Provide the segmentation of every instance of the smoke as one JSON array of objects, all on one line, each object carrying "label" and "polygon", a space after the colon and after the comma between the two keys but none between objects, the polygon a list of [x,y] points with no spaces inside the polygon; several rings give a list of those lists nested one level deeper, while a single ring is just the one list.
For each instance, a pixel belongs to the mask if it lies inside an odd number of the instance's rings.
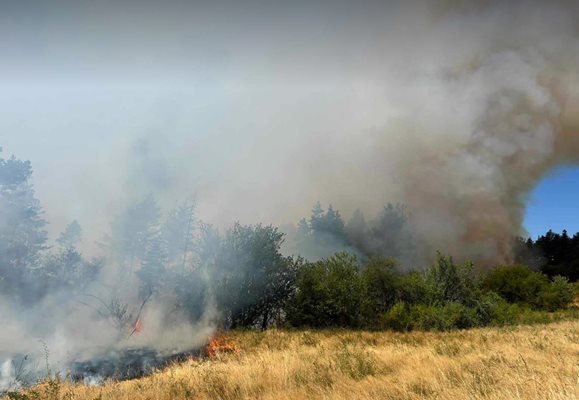
[{"label": "smoke", "polygon": [[[407,106],[411,112],[400,120],[406,129],[406,149],[398,167],[404,200],[414,212],[420,234],[427,238],[431,248],[436,248],[479,261],[496,262],[512,261],[512,237],[523,234],[522,225],[526,202],[529,192],[547,172],[557,165],[576,161],[579,154],[576,112],[579,99],[577,65],[579,58],[575,9],[562,7],[562,5],[516,2],[507,6],[498,4],[454,17],[461,30],[469,26],[486,28],[476,32],[478,41],[464,43],[464,38],[458,39],[442,65],[425,76],[418,77],[415,88],[429,94],[421,98],[412,96]],[[510,27],[509,20],[516,21],[517,27]]]},{"label": "smoke", "polygon": [[[579,146],[577,136],[578,76],[577,5],[569,1],[484,1],[438,1],[324,5],[320,4],[271,7],[254,3],[242,11],[238,7],[176,4],[162,9],[149,2],[135,9],[122,4],[91,8],[88,27],[112,16],[107,32],[97,29],[84,48],[77,39],[63,34],[77,28],[81,39],[90,34],[62,15],[44,18],[44,44],[53,50],[44,54],[30,47],[29,38],[12,25],[13,35],[23,43],[27,60],[44,60],[46,71],[8,67],[16,75],[2,101],[5,111],[3,140],[7,149],[35,161],[36,186],[51,219],[53,237],[69,220],[78,219],[94,242],[107,228],[109,217],[130,202],[154,192],[164,206],[173,206],[179,199],[196,195],[203,218],[224,227],[234,220],[283,224],[297,221],[315,202],[330,203],[347,215],[357,208],[374,214],[388,201],[407,204],[426,247],[418,250],[428,257],[436,248],[485,263],[510,260],[510,237],[523,234],[522,221],[528,193],[547,172],[558,164],[573,162]],[[81,2],[70,9],[68,17],[89,18]],[[119,55],[123,50],[139,60],[138,66]],[[95,70],[86,68],[96,55],[102,56]],[[72,49],[80,56],[76,60],[63,57]],[[39,17],[29,10],[29,19]],[[27,35],[39,34],[35,27]]]},{"label": "smoke", "polygon": [[[0,31],[4,78],[0,104],[0,140],[8,151],[34,162],[36,191],[48,215],[52,238],[75,218],[83,226],[85,254],[100,254],[95,242],[110,230],[110,219],[133,202],[153,194],[165,210],[194,195],[202,218],[223,228],[233,221],[284,224],[297,222],[318,199],[348,215],[358,208],[373,216],[388,202],[405,204],[412,217],[415,259],[428,260],[438,250],[483,264],[511,261],[513,237],[525,234],[522,224],[529,191],[555,166],[576,162],[579,157],[579,6],[574,1],[437,1],[299,3],[276,6],[248,2],[247,6],[177,2],[163,7],[158,2],[89,4],[77,1],[62,14],[12,5],[2,16],[24,24],[6,23]],[[108,327],[96,327],[83,308],[61,310],[64,315],[53,318],[55,295],[40,309],[22,319],[23,312],[4,307],[0,311],[1,320],[16,322],[2,332],[2,346],[25,354],[22,344],[33,342],[35,327],[49,322],[57,326],[47,341],[57,360],[90,348],[89,343],[109,348],[119,343]],[[174,326],[174,338],[165,342],[162,316],[167,311],[162,303],[146,307],[152,329],[138,338],[142,345],[179,347],[184,337],[189,345],[212,328],[210,324]],[[4,362],[1,367],[0,383],[12,367]]]}]

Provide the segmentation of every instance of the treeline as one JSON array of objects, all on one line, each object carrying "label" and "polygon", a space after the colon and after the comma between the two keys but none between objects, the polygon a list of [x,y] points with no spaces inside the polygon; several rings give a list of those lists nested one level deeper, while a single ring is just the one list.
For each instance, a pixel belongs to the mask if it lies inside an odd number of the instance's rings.
[{"label": "treeline", "polygon": [[[573,277],[567,266],[577,266],[560,246],[549,247],[559,258],[549,258],[551,253],[543,253],[545,274],[522,265],[498,267],[487,273],[478,273],[471,263],[459,264],[441,254],[433,266],[416,270],[401,269],[395,259],[405,257],[416,243],[408,226],[408,214],[402,205],[388,205],[375,217],[367,221],[359,210],[346,224],[338,211],[316,204],[309,219],[300,221],[292,239],[306,257],[282,255],[285,235],[273,226],[236,224],[222,233],[197,218],[193,201],[186,202],[164,214],[152,196],[131,205],[112,219],[110,233],[101,241],[102,256],[88,261],[78,249],[82,239],[82,228],[76,220],[70,223],[52,248],[48,243],[42,209],[30,182],[32,171],[30,163],[12,158],[0,160],[0,288],[2,296],[25,307],[33,307],[51,296],[58,296],[58,305],[63,306],[100,289],[98,317],[112,319],[119,329],[126,329],[131,320],[127,302],[153,299],[167,306],[167,316],[180,315],[193,322],[206,318],[209,311],[216,321],[226,328],[285,326],[330,327],[341,326],[378,329],[451,329],[515,322],[528,313],[566,308],[573,300],[573,289],[564,276]],[[534,258],[546,241],[520,242],[531,247]],[[561,266],[559,270],[547,270],[548,265]],[[549,244],[555,240],[549,232]]]},{"label": "treeline", "polygon": [[467,328],[495,324],[499,325],[518,322],[525,318],[544,317],[539,311],[555,311],[567,307],[574,299],[574,288],[565,278],[558,276],[551,280],[545,275],[521,265],[498,267],[487,273],[477,273],[471,263],[457,264],[449,257],[439,255],[435,264],[422,271],[399,272],[394,260],[382,257],[374,257],[360,267],[355,257],[347,253],[339,253],[329,258],[305,265],[298,274],[294,295],[287,301],[286,312],[287,321],[291,326],[326,327],[359,327],[375,329],[389,328],[399,330],[445,330],[455,328]]},{"label": "treeline", "polygon": [[559,275],[567,278],[572,282],[579,280],[579,232],[570,237],[565,229],[560,235],[549,230],[547,233],[537,238],[537,240],[519,238],[516,245],[517,255],[517,262],[523,264],[532,266],[551,277]]},{"label": "treeline", "polygon": [[417,236],[412,233],[411,218],[405,206],[400,204],[388,204],[376,215],[368,219],[359,209],[354,212],[346,223],[339,211],[334,209],[331,205],[325,210],[318,201],[314,206],[308,219],[304,218],[300,220],[295,231],[289,233],[289,238],[292,245],[292,250],[313,261],[330,256],[336,252],[345,251],[353,253],[363,262],[373,256],[380,255],[391,257],[403,261],[405,265],[410,265],[418,259],[416,249],[420,247]]}]

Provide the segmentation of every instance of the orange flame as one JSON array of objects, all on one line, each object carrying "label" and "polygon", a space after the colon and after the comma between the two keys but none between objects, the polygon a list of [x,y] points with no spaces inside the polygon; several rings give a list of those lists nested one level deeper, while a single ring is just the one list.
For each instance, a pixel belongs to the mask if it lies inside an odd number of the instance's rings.
[{"label": "orange flame", "polygon": [[218,332],[209,340],[204,350],[204,354],[208,357],[214,357],[219,354],[239,352],[238,346],[229,338],[222,333]]},{"label": "orange flame", "polygon": [[130,335],[130,336],[134,336],[133,335],[141,332],[142,330],[142,323],[140,319],[137,319],[137,320],[132,328]]}]

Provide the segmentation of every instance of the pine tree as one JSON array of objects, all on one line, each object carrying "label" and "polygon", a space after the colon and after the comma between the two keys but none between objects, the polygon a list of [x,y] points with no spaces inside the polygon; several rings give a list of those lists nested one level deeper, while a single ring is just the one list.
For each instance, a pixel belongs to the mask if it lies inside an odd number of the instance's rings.
[{"label": "pine tree", "polygon": [[23,285],[30,271],[37,267],[41,253],[46,248],[47,234],[44,229],[47,223],[42,217],[43,211],[37,199],[32,185],[29,181],[32,175],[31,162],[18,160],[12,156],[9,160],[0,158],[0,288],[3,293],[24,297]]},{"label": "pine tree", "polygon": [[195,205],[192,203],[184,203],[169,213],[165,222],[162,228],[162,235],[167,247],[167,258],[171,264],[184,268],[188,264],[192,263],[191,257],[194,246],[194,233],[196,229],[197,223],[195,216]]},{"label": "pine tree", "polygon": [[140,269],[137,273],[140,280],[140,295],[144,298],[150,293],[158,293],[165,283],[165,272],[167,260],[166,249],[166,245],[160,235],[158,235],[151,239],[148,245],[145,255],[142,260]]},{"label": "pine tree", "polygon": [[144,200],[135,204],[127,209],[114,222],[112,226],[112,235],[111,239],[114,258],[127,270],[129,277],[138,263],[144,260],[152,240],[158,236],[159,229],[160,210],[154,198],[150,196]]},{"label": "pine tree", "polygon": [[65,230],[61,234],[57,240],[57,243],[62,247],[66,249],[71,249],[76,248],[82,239],[82,229],[79,223],[75,220],[66,226]]}]

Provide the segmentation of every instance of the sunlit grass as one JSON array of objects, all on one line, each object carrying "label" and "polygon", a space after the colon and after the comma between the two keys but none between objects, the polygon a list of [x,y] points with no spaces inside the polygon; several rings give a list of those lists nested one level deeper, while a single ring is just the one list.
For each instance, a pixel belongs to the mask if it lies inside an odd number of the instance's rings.
[{"label": "sunlit grass", "polygon": [[309,331],[270,330],[265,332],[232,332],[231,338],[241,350],[236,353],[218,355],[210,360],[192,360],[180,365],[174,365],[149,377],[132,381],[107,383],[102,386],[90,386],[61,383],[56,395],[54,387],[34,388],[38,398],[71,399],[89,400],[102,399],[335,399],[547,399],[576,399],[579,394],[579,320],[572,320],[546,324],[437,333],[416,332],[408,333],[351,331],[347,330]]}]

